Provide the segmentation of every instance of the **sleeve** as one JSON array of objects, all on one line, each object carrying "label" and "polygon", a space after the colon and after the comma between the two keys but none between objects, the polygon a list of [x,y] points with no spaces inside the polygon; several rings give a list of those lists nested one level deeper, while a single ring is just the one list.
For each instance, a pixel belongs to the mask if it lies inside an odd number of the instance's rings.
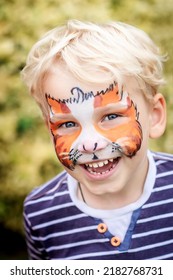
[{"label": "sleeve", "polygon": [[42,249],[40,245],[37,241],[33,240],[35,239],[34,236],[35,233],[33,232],[31,224],[24,209],[24,215],[23,213],[24,221],[24,227],[26,242],[28,254],[28,258],[31,260],[38,260],[47,259],[44,256],[43,251],[43,247]]}]

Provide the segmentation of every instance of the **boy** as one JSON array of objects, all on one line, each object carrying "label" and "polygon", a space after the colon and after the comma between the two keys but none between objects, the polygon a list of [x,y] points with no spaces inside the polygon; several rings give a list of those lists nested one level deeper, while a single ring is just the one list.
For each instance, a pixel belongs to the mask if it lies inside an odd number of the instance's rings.
[{"label": "boy", "polygon": [[124,23],[116,22],[105,24],[96,24],[71,20],[66,25],[48,32],[32,49],[28,57],[27,63],[23,71],[23,78],[32,94],[41,108],[45,120],[52,137],[58,159],[64,167],[65,171],[34,191],[26,198],[24,206],[25,227],[29,254],[31,259],[133,259],[173,259],[173,155],[154,153],[148,151],[148,138],[159,138],[164,133],[166,121],[166,107],[163,95],[158,92],[158,87],[163,84],[162,73],[162,64],[163,58],[159,55],[158,50],[152,41],[144,32]]}]

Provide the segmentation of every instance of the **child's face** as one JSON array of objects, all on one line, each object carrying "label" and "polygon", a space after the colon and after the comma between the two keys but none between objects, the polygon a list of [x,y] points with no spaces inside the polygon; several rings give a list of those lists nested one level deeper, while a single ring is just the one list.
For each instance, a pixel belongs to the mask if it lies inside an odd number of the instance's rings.
[{"label": "child's face", "polygon": [[80,82],[64,69],[54,69],[47,77],[44,83],[44,92],[46,96],[50,115],[48,122],[54,141],[55,149],[60,162],[64,165],[65,169],[91,192],[97,194],[112,193],[120,189],[128,188],[134,174],[141,179],[141,174],[146,173],[147,167],[147,162],[146,155],[149,126],[149,107],[141,92],[137,91],[137,87],[134,81],[129,80],[129,86],[123,88],[122,92],[119,92],[118,86],[113,80],[111,84],[106,84],[94,85]]}]

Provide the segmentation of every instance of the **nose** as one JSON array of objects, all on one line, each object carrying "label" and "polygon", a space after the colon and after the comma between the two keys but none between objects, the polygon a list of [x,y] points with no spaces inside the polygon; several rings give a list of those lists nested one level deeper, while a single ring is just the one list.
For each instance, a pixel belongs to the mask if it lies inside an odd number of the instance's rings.
[{"label": "nose", "polygon": [[107,146],[107,142],[106,141],[102,139],[102,140],[96,142],[94,141],[89,140],[85,141],[78,146],[78,150],[81,152],[93,152],[103,149]]}]

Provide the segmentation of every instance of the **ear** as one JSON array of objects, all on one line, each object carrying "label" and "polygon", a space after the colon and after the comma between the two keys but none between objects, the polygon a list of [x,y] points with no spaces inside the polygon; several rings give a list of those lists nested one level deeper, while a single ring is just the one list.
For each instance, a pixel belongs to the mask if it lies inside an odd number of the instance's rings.
[{"label": "ear", "polygon": [[155,139],[153,138],[158,138],[164,133],[166,126],[166,103],[164,98],[162,94],[158,93],[154,96],[154,99],[152,104],[151,113],[150,118],[151,116],[150,129],[149,134],[150,138]]}]

